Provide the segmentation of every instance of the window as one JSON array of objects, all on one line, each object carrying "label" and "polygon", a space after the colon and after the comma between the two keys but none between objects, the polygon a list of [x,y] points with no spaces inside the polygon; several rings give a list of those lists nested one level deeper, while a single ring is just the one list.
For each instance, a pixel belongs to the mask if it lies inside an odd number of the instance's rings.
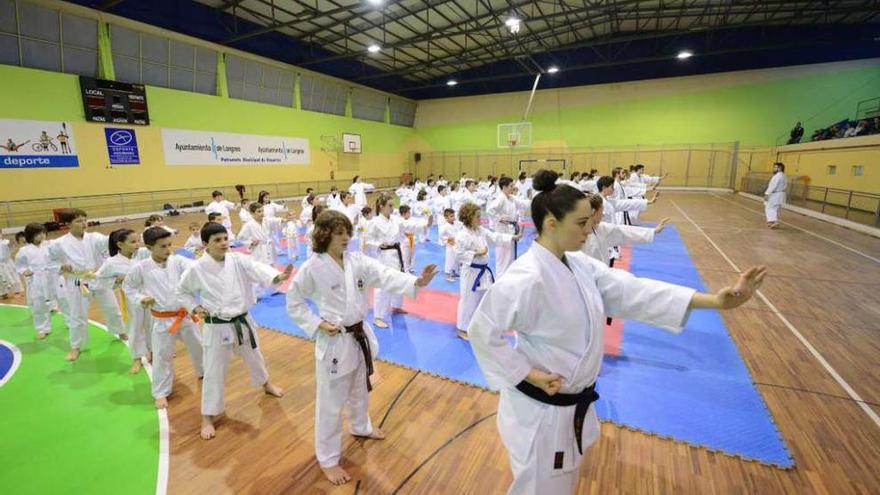
[{"label": "window", "polygon": [[851,171],[852,169],[852,175],[855,176],[863,176],[863,171],[864,173],[863,166],[861,165],[853,165]]},{"label": "window", "polygon": [[122,26],[111,25],[111,42],[113,61],[117,80],[132,83],[139,83],[213,95],[216,94],[216,51],[187,43],[133,30]]},{"label": "window", "polygon": [[826,174],[831,175],[837,175],[837,165],[829,165],[826,169]]},{"label": "window", "polygon": [[380,93],[357,88],[352,90],[352,117],[360,119],[382,122],[384,122],[385,112],[387,97]]},{"label": "window", "polygon": [[226,79],[229,86],[229,97],[243,100],[256,101],[284,107],[289,107],[293,105],[293,71],[283,69],[264,63],[246,59],[232,55],[226,55]]},{"label": "window", "polygon": [[98,59],[97,50],[97,21],[65,13],[38,5],[10,0],[0,0],[0,63],[81,75],[97,76]]},{"label": "window", "polygon": [[338,115],[345,115],[346,100],[349,92],[348,88],[331,80],[305,74],[300,75],[300,83],[301,101],[302,109]]},{"label": "window", "polygon": [[390,99],[390,122],[393,124],[411,127],[414,125],[414,121],[416,109],[416,103],[410,101],[393,98]]}]

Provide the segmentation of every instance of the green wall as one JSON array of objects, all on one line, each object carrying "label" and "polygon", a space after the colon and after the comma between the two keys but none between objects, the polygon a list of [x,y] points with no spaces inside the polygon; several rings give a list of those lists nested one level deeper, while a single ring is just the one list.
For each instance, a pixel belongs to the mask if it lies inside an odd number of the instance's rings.
[{"label": "green wall", "polygon": [[[565,104],[575,90],[588,91],[590,87],[539,92],[536,98],[536,109],[531,116],[534,131],[532,143],[549,142],[553,146],[564,145],[568,147],[726,142],[738,141],[743,145],[773,145],[780,139],[787,140],[788,133],[796,121],[803,121],[807,140],[814,129],[854,116],[858,101],[880,96],[880,64],[848,70],[829,70],[822,74],[803,75],[703,89],[689,81],[688,88],[673,94],[639,96],[630,90],[627,98],[595,105]],[[508,113],[493,112],[499,105],[487,105],[479,118],[432,125],[432,115],[453,114],[467,105],[472,116],[481,104],[480,97],[447,99],[421,106],[417,129],[418,134],[433,150],[474,150],[495,148],[497,123],[519,121],[525,99],[522,94],[512,94]]]}]

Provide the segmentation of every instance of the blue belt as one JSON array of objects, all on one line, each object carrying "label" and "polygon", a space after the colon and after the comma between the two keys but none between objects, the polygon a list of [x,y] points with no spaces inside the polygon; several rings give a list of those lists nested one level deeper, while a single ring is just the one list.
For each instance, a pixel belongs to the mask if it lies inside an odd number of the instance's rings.
[{"label": "blue belt", "polygon": [[474,283],[472,287],[472,292],[476,292],[482,278],[484,274],[488,271],[489,274],[493,283],[495,282],[494,274],[488,264],[471,263],[470,267],[475,269],[479,269],[480,271],[475,279]]}]

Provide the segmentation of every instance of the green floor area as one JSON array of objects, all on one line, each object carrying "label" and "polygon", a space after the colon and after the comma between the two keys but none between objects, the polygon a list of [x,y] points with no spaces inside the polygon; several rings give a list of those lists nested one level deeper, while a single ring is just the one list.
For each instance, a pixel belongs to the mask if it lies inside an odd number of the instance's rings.
[{"label": "green floor area", "polygon": [[0,306],[0,340],[8,341],[20,349],[22,357],[18,370],[0,391],[0,494],[50,494],[57,493],[151,495],[156,493],[159,444],[159,424],[150,393],[149,379],[144,371],[137,375],[127,373],[131,363],[127,347],[98,327],[90,325],[90,340],[77,362],[69,363],[63,359],[68,350],[68,333],[60,314],[53,317],[53,332],[43,341],[37,341],[28,308]]}]

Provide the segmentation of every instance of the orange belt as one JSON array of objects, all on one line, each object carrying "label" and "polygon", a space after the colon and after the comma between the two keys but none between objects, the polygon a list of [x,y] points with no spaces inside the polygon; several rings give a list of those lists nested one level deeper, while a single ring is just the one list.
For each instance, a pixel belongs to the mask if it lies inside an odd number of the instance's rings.
[{"label": "orange belt", "polygon": [[411,253],[414,249],[415,245],[415,237],[414,233],[405,233],[405,235],[408,241],[410,251]]},{"label": "orange belt", "polygon": [[[175,320],[167,331],[171,334],[176,333],[183,321],[189,314],[187,310],[183,308],[181,308],[175,311],[163,311],[151,310],[152,316],[158,318],[175,318]],[[192,321],[198,323],[199,319],[192,315]]]}]

